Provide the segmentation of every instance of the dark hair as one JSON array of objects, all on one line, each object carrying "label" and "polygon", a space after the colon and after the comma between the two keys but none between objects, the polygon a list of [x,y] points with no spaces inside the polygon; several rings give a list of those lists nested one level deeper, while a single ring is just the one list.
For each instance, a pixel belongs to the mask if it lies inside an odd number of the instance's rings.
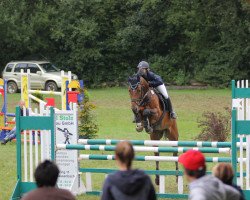
[{"label": "dark hair", "polygon": [[185,171],[187,175],[192,177],[199,178],[205,175],[206,173],[206,167],[205,165],[202,169],[198,170],[190,170],[185,168]]},{"label": "dark hair", "polygon": [[134,157],[134,150],[132,144],[127,141],[121,141],[123,142],[119,142],[116,147],[115,152],[116,159],[119,159],[121,162],[126,164],[128,170],[129,169],[131,168],[132,161]]},{"label": "dark hair", "polygon": [[232,185],[234,174],[233,169],[231,164],[227,163],[220,163],[216,165],[213,169],[213,175],[220,179],[223,183],[230,185]]},{"label": "dark hair", "polygon": [[44,162],[40,163],[36,169],[34,174],[37,186],[40,187],[46,186],[50,186],[54,187],[56,184],[59,173],[59,170],[56,164],[55,165],[52,161],[46,160]]}]

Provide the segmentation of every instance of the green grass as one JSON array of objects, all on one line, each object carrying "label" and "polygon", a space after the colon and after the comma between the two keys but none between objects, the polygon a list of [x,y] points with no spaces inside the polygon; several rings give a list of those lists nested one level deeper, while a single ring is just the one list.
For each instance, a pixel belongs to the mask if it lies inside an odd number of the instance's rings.
[{"label": "green grass", "polygon": [[[146,132],[138,133],[135,130],[135,126],[132,122],[132,113],[130,109],[130,101],[127,89],[123,88],[112,88],[108,89],[97,89],[89,91],[91,100],[95,103],[97,107],[95,111],[99,126],[98,138],[127,139],[139,139],[143,140],[150,139]],[[224,107],[231,107],[231,91],[226,89],[221,90],[213,89],[208,90],[170,90],[169,93],[178,116],[178,125],[180,137],[180,140],[194,140],[195,137],[200,131],[197,125],[197,119],[205,111],[211,111],[215,112],[224,110]],[[0,199],[9,199],[16,181],[16,166],[15,143],[11,143],[4,146],[0,146]],[[115,161],[83,161],[80,166],[85,167],[116,168]],[[20,94],[16,94],[12,95],[8,95],[9,104],[8,105],[9,112],[14,112],[15,105],[16,105],[20,98]],[[156,163],[152,162],[135,162],[133,167],[144,169],[154,169]],[[167,185],[167,191],[172,192],[176,192],[175,177],[169,177],[166,181]],[[100,189],[103,181],[103,175],[94,175],[94,188]],[[173,163],[160,163],[160,169],[171,170],[175,169]],[[93,200],[99,199],[99,197],[82,195],[76,198],[80,200],[84,199]],[[56,99],[57,104],[59,104],[59,99]],[[100,154],[103,152],[94,152]],[[166,156],[170,154],[162,154]],[[184,191],[187,191],[186,186]],[[148,155],[153,155],[149,153]]]}]

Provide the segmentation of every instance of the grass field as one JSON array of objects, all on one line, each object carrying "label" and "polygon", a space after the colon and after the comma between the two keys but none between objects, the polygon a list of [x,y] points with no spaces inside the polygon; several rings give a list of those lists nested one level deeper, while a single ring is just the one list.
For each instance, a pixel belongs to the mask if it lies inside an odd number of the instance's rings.
[{"label": "grass field", "polygon": [[[149,138],[146,132],[139,133],[135,132],[134,125],[132,122],[132,113],[130,109],[130,102],[127,89],[123,88],[111,88],[109,89],[97,89],[89,91],[91,100],[95,103],[97,107],[95,111],[99,126],[98,138],[121,139],[140,139],[144,140]],[[195,137],[200,131],[197,125],[197,119],[205,111],[224,111],[224,107],[231,107],[231,93],[229,89],[223,89],[219,90],[215,89],[208,89],[206,90],[170,90],[169,93],[178,116],[178,125],[180,137],[180,140],[194,140]],[[0,150],[0,200],[9,199],[16,181],[16,160],[15,143],[10,143],[5,146],[1,145]],[[114,161],[83,161],[81,164],[82,167],[116,168]],[[13,95],[8,95],[9,104],[8,108],[10,112],[14,112],[14,108],[20,97],[20,94],[15,94]],[[136,168],[147,169],[154,169],[156,163],[152,162],[135,162],[134,165]],[[174,177],[171,177],[166,180],[167,185],[166,187],[168,192],[176,192],[176,186]],[[95,187],[100,189],[103,181],[103,176],[96,175],[94,178],[94,187]],[[161,163],[161,169],[174,169],[174,163]],[[93,200],[99,199],[99,197],[93,197],[83,195],[76,198],[82,200],[84,199]]]}]

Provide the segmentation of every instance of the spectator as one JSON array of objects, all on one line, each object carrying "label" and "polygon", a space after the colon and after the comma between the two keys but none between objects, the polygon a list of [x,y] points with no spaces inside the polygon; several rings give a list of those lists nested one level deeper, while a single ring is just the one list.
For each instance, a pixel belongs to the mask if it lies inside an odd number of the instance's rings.
[{"label": "spectator", "polygon": [[48,160],[45,160],[45,161],[38,165],[38,167],[36,168],[34,176],[35,176],[36,183],[38,188],[30,192],[21,199],[24,200],[75,200],[75,198],[69,191],[62,189],[57,188],[56,185],[57,179],[59,174],[59,170],[57,166],[52,162]]},{"label": "spectator", "polygon": [[134,157],[134,151],[132,146],[128,141],[123,141],[118,143],[116,147],[115,154],[116,161],[119,171],[109,175],[106,179],[103,186],[103,191],[102,195],[101,200],[126,200],[130,199],[137,200],[155,200],[156,196],[154,188],[152,183],[150,179],[143,171],[135,169],[131,169],[132,161]]},{"label": "spectator", "polygon": [[240,187],[234,184],[233,181],[234,174],[233,169],[231,164],[227,163],[220,163],[215,166],[214,167],[212,171],[213,171],[213,175],[221,180],[223,183],[231,186],[239,191],[241,195],[240,200],[245,200],[245,198],[243,192]]},{"label": "spectator", "polygon": [[186,176],[187,180],[189,183],[189,188],[190,192],[189,196],[189,200],[239,200],[240,198],[240,193],[234,188],[224,184],[217,178],[211,175],[206,175],[206,168],[205,159],[204,155],[200,152],[195,150],[190,150],[180,156],[179,161],[183,166],[184,168],[184,175]]},{"label": "spectator", "polygon": [[[15,137],[16,139],[16,125],[12,130],[6,133],[6,137],[2,140],[1,144],[5,145],[6,143],[14,139]],[[25,107],[25,102],[21,100],[19,103],[19,106],[21,111],[21,115],[23,115],[23,107]],[[26,114],[28,115],[28,109]]]}]

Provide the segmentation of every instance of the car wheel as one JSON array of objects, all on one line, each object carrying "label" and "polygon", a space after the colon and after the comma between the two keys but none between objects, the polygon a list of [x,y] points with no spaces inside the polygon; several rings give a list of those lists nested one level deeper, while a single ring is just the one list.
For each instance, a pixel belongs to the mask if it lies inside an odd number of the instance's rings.
[{"label": "car wheel", "polygon": [[58,89],[58,88],[55,82],[48,82],[47,84],[46,82],[45,90],[48,91],[57,91]]},{"label": "car wheel", "polygon": [[17,84],[15,82],[11,81],[7,83],[7,92],[11,94],[16,93],[18,89]]}]

